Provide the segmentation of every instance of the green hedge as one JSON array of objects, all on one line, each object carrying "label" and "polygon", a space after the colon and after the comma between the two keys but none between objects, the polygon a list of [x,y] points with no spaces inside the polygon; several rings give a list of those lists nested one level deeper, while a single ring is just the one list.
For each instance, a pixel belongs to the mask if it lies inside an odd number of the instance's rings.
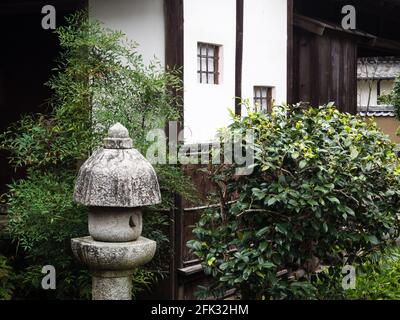
[{"label": "green hedge", "polygon": [[[243,149],[250,148],[255,149],[255,161],[252,174],[245,176],[236,176],[235,171],[240,165],[224,165],[212,167],[210,173],[221,200],[221,208],[204,212],[193,230],[194,239],[187,244],[201,260],[205,271],[216,280],[205,294],[215,293],[216,297],[229,288],[236,288],[246,299],[305,299],[318,298],[318,289],[312,277],[320,264],[341,268],[345,258],[348,264],[361,263],[370,252],[378,251],[390,244],[399,234],[400,192],[400,163],[394,152],[394,145],[377,127],[373,122],[365,122],[354,116],[340,112],[332,105],[315,108],[296,105],[276,107],[271,114],[249,112],[243,120],[236,118],[229,131],[243,134],[250,129],[254,131],[255,143],[243,145]],[[233,195],[237,195],[235,204],[228,204]],[[283,276],[279,276],[281,270],[287,271]]]}]

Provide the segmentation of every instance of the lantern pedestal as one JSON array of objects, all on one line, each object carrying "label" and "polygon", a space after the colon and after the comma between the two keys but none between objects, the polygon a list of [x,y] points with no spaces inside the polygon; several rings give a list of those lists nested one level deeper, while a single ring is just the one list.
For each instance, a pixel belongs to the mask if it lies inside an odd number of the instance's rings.
[{"label": "lantern pedestal", "polygon": [[134,268],[145,264],[153,258],[156,248],[156,242],[147,238],[141,237],[135,241],[118,243],[114,242],[103,242],[95,241],[91,236],[71,239],[72,250],[77,260],[88,267],[92,275],[92,290],[93,300],[131,300],[132,282],[131,276]]},{"label": "lantern pedestal", "polygon": [[92,272],[92,300],[131,300],[132,288],[132,271],[126,272],[111,272]]}]

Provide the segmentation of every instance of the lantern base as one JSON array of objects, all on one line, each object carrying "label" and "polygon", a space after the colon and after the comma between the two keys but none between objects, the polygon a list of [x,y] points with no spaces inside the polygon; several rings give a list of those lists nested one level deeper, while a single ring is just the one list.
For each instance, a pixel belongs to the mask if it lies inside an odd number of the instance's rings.
[{"label": "lantern base", "polygon": [[96,272],[92,272],[92,300],[132,300],[132,271],[126,272],[111,272],[105,271],[103,272],[100,271]]},{"label": "lantern base", "polygon": [[90,236],[86,237],[71,239],[72,251],[77,260],[88,267],[92,275],[92,291],[94,300],[131,300],[132,285],[131,276],[134,268],[147,263],[153,258],[156,248],[156,242],[140,236],[137,241],[115,243],[111,242],[102,242],[96,241]]}]

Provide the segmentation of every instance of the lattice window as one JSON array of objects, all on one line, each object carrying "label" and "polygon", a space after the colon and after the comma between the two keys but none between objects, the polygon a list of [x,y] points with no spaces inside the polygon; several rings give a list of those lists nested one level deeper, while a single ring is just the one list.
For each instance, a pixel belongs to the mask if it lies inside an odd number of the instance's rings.
[{"label": "lattice window", "polygon": [[197,67],[198,81],[199,83],[208,84],[219,84],[219,53],[220,49],[218,45],[209,44],[205,43],[198,43],[197,54],[197,59],[198,69]]},{"label": "lattice window", "polygon": [[271,112],[272,110],[272,99],[273,101],[272,94],[272,87],[260,86],[255,86],[254,89],[254,104],[258,111],[259,110],[266,110],[267,112]]}]

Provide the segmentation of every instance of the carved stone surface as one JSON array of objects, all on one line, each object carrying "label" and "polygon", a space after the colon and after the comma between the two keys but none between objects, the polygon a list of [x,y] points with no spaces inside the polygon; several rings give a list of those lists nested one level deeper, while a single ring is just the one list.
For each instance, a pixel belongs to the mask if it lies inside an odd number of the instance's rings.
[{"label": "carved stone surface", "polygon": [[156,248],[156,242],[152,240],[142,237],[135,241],[119,243],[103,242],[94,241],[92,237],[88,236],[88,237],[77,238],[71,239],[72,250],[75,257],[83,264],[89,267],[90,270],[99,271],[99,270],[108,271],[118,271],[129,270],[147,263],[153,258]]},{"label": "carved stone surface", "polygon": [[119,123],[117,123],[109,129],[108,136],[108,137],[104,139],[104,147],[108,149],[130,149],[133,147],[132,144],[132,140],[130,139],[128,130],[122,125]]},{"label": "carved stone surface", "polygon": [[131,300],[132,284],[132,279],[131,275],[125,276],[120,276],[108,277],[105,273],[105,277],[104,275],[98,273],[97,275],[93,275],[92,280],[92,300]]},{"label": "carved stone surface", "polygon": [[142,231],[142,213],[140,207],[160,203],[161,199],[158,181],[152,165],[136,150],[132,148],[132,141],[129,137],[128,130],[118,122],[108,131],[108,137],[104,139],[104,148],[97,149],[90,158],[81,166],[77,179],[74,192],[74,201],[89,207],[89,230],[90,236],[86,237],[71,239],[71,245],[73,253],[77,260],[88,267],[92,275],[92,300],[130,300],[132,292],[132,274],[134,268],[147,263],[153,258],[156,248],[156,242],[140,236]]},{"label": "carved stone surface", "polygon": [[95,241],[111,242],[127,242],[137,240],[142,232],[142,213],[140,208],[117,208],[91,207],[89,211],[88,223],[89,225],[89,233]]},{"label": "carved stone surface", "polygon": [[100,148],[94,152],[90,158],[81,166],[75,186],[74,199],[77,202],[87,206],[118,207],[138,207],[156,204],[161,202],[161,198],[158,181],[154,170],[151,164],[135,149],[129,149],[125,148],[128,140],[130,141],[126,128],[118,123],[109,130],[109,137],[105,139],[105,145],[108,148]]}]

